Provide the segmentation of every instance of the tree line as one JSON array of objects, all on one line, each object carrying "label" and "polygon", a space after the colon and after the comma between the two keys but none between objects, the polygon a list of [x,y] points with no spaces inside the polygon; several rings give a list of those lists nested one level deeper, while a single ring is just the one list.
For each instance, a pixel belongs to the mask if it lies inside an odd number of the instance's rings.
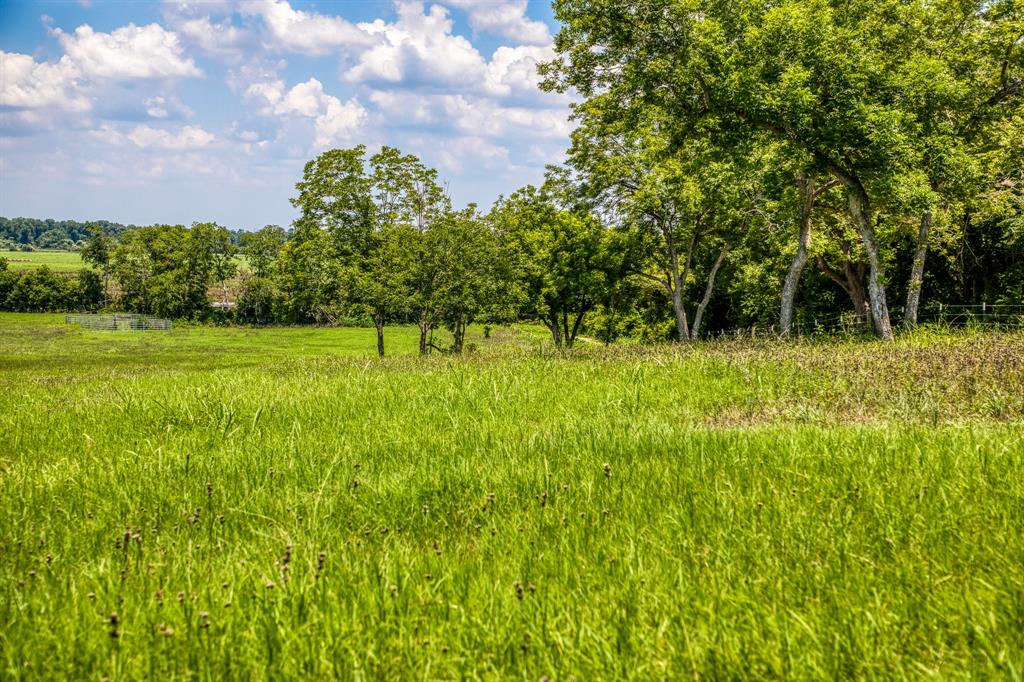
[{"label": "tree line", "polygon": [[213,223],[135,228],[118,235],[93,225],[82,251],[102,279],[102,303],[137,312],[202,319],[213,315],[211,301],[234,299],[233,319],[250,324],[373,324],[383,355],[386,324],[417,324],[421,353],[436,348],[434,329],[449,329],[453,351],[463,348],[466,328],[474,322],[539,321],[559,346],[571,347],[582,334],[608,343],[618,338],[691,341],[723,329],[769,324],[781,334],[842,317],[888,340],[895,325],[914,326],[929,303],[1021,303],[1024,299],[1024,19],[1010,0],[980,3],[946,0],[792,0],[780,2],[556,0],[553,7],[561,23],[554,60],[540,66],[544,89],[575,93],[574,129],[564,165],[549,167],[542,185],[520,188],[488,209],[454,207],[436,170],[390,146],[369,156],[364,146],[328,151],[307,163],[292,202],[300,215],[288,231],[276,225],[237,235]]},{"label": "tree line", "polygon": [[[915,325],[923,294],[1005,296],[1020,302],[1024,128],[1020,101],[1024,93],[1024,14],[1015,0],[794,0],[676,1],[554,0],[554,10],[563,27],[556,39],[556,58],[541,67],[546,89],[580,94],[569,162],[584,201],[627,231],[638,231],[653,244],[651,267],[671,295],[680,339],[700,320],[701,304],[693,304],[690,277],[713,289],[725,263],[757,290],[766,280],[782,334],[792,329],[801,299],[810,304],[804,270],[812,259],[819,273],[837,285],[855,311],[881,338],[892,338],[892,292],[902,290],[901,323]],[[732,300],[741,307],[757,307],[757,296],[740,294]]]},{"label": "tree line", "polygon": [[[9,218],[0,216],[0,250],[24,251],[45,250],[80,250],[93,232],[98,229],[115,238],[119,237],[123,232],[138,229],[137,225],[127,225],[105,220],[87,221],[44,219],[19,217]],[[238,245],[246,230],[230,230],[232,241]]]}]

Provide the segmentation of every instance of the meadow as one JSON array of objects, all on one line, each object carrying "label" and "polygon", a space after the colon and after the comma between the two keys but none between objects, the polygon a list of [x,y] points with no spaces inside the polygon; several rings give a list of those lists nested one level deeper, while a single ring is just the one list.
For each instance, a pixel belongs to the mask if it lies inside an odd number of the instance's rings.
[{"label": "meadow", "polygon": [[1024,669],[1024,342],[1021,333],[920,330],[889,344],[866,340],[720,341],[687,347],[582,347],[559,354],[536,328],[471,329],[466,355],[417,357],[415,328],[388,328],[389,358],[376,359],[373,329],[178,327],[171,333],[88,332],[64,326],[61,316],[5,314],[0,326],[0,678],[179,679],[189,678],[496,679],[1020,678]]},{"label": "meadow", "polygon": [[50,250],[25,252],[17,251],[0,250],[0,258],[7,259],[10,270],[27,270],[36,269],[45,266],[56,272],[73,272],[87,267],[78,252],[68,251],[54,251]]},{"label": "meadow", "polygon": [[[0,258],[6,259],[11,270],[17,271],[37,269],[44,266],[56,272],[75,272],[89,266],[82,260],[80,252],[76,251],[46,250],[24,251],[0,250]],[[234,260],[241,270],[248,269],[248,261],[244,255],[235,255]]]}]

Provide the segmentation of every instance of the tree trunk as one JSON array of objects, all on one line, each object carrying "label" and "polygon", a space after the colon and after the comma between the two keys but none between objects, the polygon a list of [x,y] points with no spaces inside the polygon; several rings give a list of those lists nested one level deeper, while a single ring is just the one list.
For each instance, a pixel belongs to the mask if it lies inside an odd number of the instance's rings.
[{"label": "tree trunk", "polygon": [[796,254],[785,279],[781,299],[780,324],[780,334],[787,337],[792,329],[796,294],[800,278],[807,261],[811,238],[811,218],[815,194],[814,179],[802,172],[797,175],[800,199],[798,245]]},{"label": "tree trunk", "polygon": [[696,311],[692,329],[692,333],[691,340],[697,340],[704,313],[713,293],[717,273],[728,254],[728,248],[721,251],[712,268],[709,274],[705,291],[703,298]]},{"label": "tree trunk", "polygon": [[676,319],[677,334],[679,341],[684,342],[689,340],[689,329],[686,310],[683,300],[683,289],[689,264],[689,258],[692,253],[696,234],[695,230],[688,252],[686,266],[681,276],[679,269],[679,259],[672,236],[671,230],[666,228],[665,235],[669,258],[670,270],[667,277],[668,287],[672,297],[674,311]]},{"label": "tree trunk", "polygon": [[384,336],[384,324],[383,319],[379,317],[375,317],[374,319],[377,335],[377,349],[380,357],[385,357]]},{"label": "tree trunk", "polygon": [[[855,263],[848,260],[842,262],[842,272],[839,272],[827,265],[823,257],[819,256],[817,260],[819,269],[842,288],[851,300],[857,322],[864,324],[870,324],[871,312],[868,302],[868,294],[864,283],[866,267],[863,263]],[[849,255],[849,251],[844,247],[844,251]]]},{"label": "tree trunk", "polygon": [[569,335],[566,340],[566,344],[567,348],[572,348],[576,339],[584,317],[589,308],[587,304],[582,304],[574,319]]},{"label": "tree trunk", "polygon": [[868,278],[868,294],[872,321],[876,332],[883,340],[890,340],[894,338],[890,320],[883,280],[882,266],[871,214],[869,199],[865,190],[858,182],[848,186],[848,210],[856,225],[867,254],[869,267]]},{"label": "tree trunk", "polygon": [[932,221],[932,213],[929,209],[922,215],[908,288],[906,304],[903,317],[902,324],[905,329],[909,329],[916,325],[926,257],[928,238]]},{"label": "tree trunk", "polygon": [[561,330],[556,312],[551,311],[550,318],[545,319],[545,323],[552,335],[553,341],[556,347],[561,348],[563,342],[561,332]]},{"label": "tree trunk", "polygon": [[844,269],[846,273],[848,285],[847,291],[853,305],[857,322],[869,327],[872,319],[872,312],[869,303],[869,295],[864,283],[863,271],[863,267],[855,267],[851,264],[847,263]]},{"label": "tree trunk", "polygon": [[428,340],[427,340],[429,328],[428,315],[427,311],[425,309],[420,311],[419,324],[419,330],[420,334],[419,341],[419,349],[420,355],[426,355],[428,351]]},{"label": "tree trunk", "polygon": [[461,320],[457,320],[452,330],[453,336],[453,340],[452,351],[456,353],[461,353],[463,348],[463,324]]}]

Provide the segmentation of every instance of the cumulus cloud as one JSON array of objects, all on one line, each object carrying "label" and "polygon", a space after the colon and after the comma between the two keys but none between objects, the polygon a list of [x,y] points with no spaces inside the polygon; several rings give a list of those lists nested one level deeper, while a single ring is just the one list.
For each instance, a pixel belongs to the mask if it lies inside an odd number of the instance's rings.
[{"label": "cumulus cloud", "polygon": [[524,46],[513,47],[501,46],[494,52],[487,66],[486,79],[489,92],[497,96],[511,96],[535,98],[543,97],[552,102],[563,100],[564,97],[542,93],[539,89],[539,76],[536,69],[540,62],[550,60],[555,56],[552,47]]},{"label": "cumulus cloud", "polygon": [[425,124],[443,123],[456,133],[481,137],[496,138],[511,135],[523,136],[531,139],[542,138],[564,138],[571,132],[568,107],[542,108],[536,107],[510,106],[486,97],[456,94],[444,94],[426,95],[406,92],[374,91],[369,98],[387,125],[400,125],[410,120]]},{"label": "cumulus cloud", "polygon": [[194,44],[207,53],[238,57],[241,53],[241,49],[249,39],[249,34],[242,29],[234,26],[227,20],[213,22],[209,16],[181,20],[175,27],[185,39]]},{"label": "cumulus cloud", "polygon": [[90,133],[91,138],[109,145],[121,146],[131,143],[136,147],[144,149],[173,150],[193,150],[205,148],[212,144],[216,139],[214,135],[199,126],[188,125],[177,128],[157,128],[145,124],[136,126],[125,134],[110,124],[105,124]]},{"label": "cumulus cloud", "polygon": [[[230,181],[234,169],[246,168],[239,182],[260,184],[287,206],[287,194],[304,161],[325,148],[365,143],[372,148],[394,144],[451,174],[458,199],[481,199],[540,176],[545,162],[556,159],[570,128],[567,96],[538,91],[536,66],[554,55],[548,26],[527,17],[525,0],[397,0],[392,14],[358,24],[344,3],[297,8],[288,0],[163,0],[160,24],[127,24],[105,33],[88,26],[59,30],[44,22],[62,51],[48,61],[26,54],[1,53],[0,124],[0,144],[20,168],[33,169],[25,184],[51,174],[56,186],[65,181],[152,188],[146,201],[158,201],[158,183],[192,180],[199,172]],[[180,99],[179,81],[202,77],[205,72],[225,76],[189,86],[191,108]],[[483,54],[475,36],[483,33],[500,38],[502,46]],[[48,150],[59,150],[68,157],[54,160],[52,169],[41,163]],[[459,35],[452,13],[467,21],[474,34]],[[217,190],[196,184],[199,193],[223,201]]]},{"label": "cumulus cloud", "polygon": [[0,67],[2,74],[0,81],[0,106],[22,109],[31,109],[49,107],[83,112],[91,107],[90,102],[78,89],[79,70],[66,56],[55,63],[37,62],[29,55],[0,51]]},{"label": "cumulus cloud", "polygon": [[266,43],[270,48],[314,55],[323,55],[335,50],[369,45],[372,41],[360,28],[343,18],[294,9],[287,0],[244,0],[238,8],[243,15],[261,17],[268,33]]},{"label": "cumulus cloud", "polygon": [[305,118],[313,120],[314,146],[321,149],[347,140],[364,125],[367,119],[367,110],[354,98],[344,103],[337,98],[326,93],[321,82],[314,77],[296,85],[286,92],[284,83],[281,79],[251,84],[246,91],[246,96],[259,102],[259,112],[264,115]]},{"label": "cumulus cloud", "polygon": [[175,78],[194,77],[203,75],[192,58],[185,56],[177,35],[154,23],[140,27],[130,23],[109,33],[96,32],[88,25],[79,26],[71,35],[55,28],[54,33],[64,49],[66,57],[84,78],[117,79]]},{"label": "cumulus cloud", "polygon": [[486,64],[482,56],[466,38],[452,34],[452,23],[447,8],[434,4],[426,14],[422,2],[397,2],[396,7],[399,19],[391,24],[380,19],[359,25],[366,33],[378,39],[378,44],[362,52],[356,64],[345,71],[344,78],[350,82],[363,82],[414,85],[439,85],[471,87],[482,85],[486,71]]},{"label": "cumulus cloud", "polygon": [[[140,26],[129,24],[109,33],[95,32],[89,25],[82,25],[70,34],[55,28],[52,32],[64,49],[64,55],[55,62],[38,62],[29,55],[0,52],[3,74],[0,84],[0,105],[16,109],[52,109],[73,112],[84,112],[93,109],[96,90],[104,84],[138,80],[195,77],[203,75],[191,57],[185,55],[176,35],[155,24]],[[152,107],[155,111],[170,115],[168,108]]]},{"label": "cumulus cloud", "polygon": [[552,44],[552,36],[546,24],[526,17],[527,0],[505,0],[499,3],[492,0],[444,0],[446,4],[467,11],[470,25],[474,30],[493,34],[525,44],[545,46]]},{"label": "cumulus cloud", "polygon": [[206,147],[214,141],[214,135],[198,126],[184,126],[176,130],[171,130],[156,128],[146,125],[138,125],[127,134],[129,140],[139,147],[177,150],[196,149]]}]

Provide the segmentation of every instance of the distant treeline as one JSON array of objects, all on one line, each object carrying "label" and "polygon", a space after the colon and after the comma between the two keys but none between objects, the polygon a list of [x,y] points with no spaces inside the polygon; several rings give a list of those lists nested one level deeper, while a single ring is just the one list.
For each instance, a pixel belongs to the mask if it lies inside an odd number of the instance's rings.
[{"label": "distant treeline", "polygon": [[[79,250],[93,230],[97,229],[114,238],[119,238],[122,233],[140,227],[133,224],[126,225],[105,220],[90,221],[60,220],[18,217],[12,218],[0,217],[0,249],[17,250],[51,249],[56,250]],[[238,245],[245,230],[229,231],[233,243]]]}]

